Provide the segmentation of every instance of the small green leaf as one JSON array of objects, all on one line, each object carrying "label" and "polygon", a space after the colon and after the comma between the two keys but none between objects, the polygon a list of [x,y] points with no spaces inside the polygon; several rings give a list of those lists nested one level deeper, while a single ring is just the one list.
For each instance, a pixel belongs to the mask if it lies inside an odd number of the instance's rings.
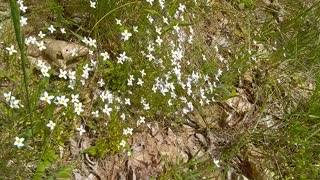
[{"label": "small green leaf", "polygon": [[52,163],[56,161],[58,159],[58,155],[55,154],[55,151],[51,150],[50,150],[46,152],[43,158],[43,160],[47,160]]},{"label": "small green leaf", "polygon": [[93,146],[91,147],[90,147],[84,150],[84,153],[86,153],[92,156],[95,156],[97,153],[97,147]]},{"label": "small green leaf", "polygon": [[150,13],[151,14],[159,15],[160,17],[160,15],[157,11],[150,9],[145,9],[145,11]]},{"label": "small green leaf", "polygon": [[51,163],[49,161],[45,160],[46,161],[42,161],[39,163],[35,173],[33,177],[33,180],[41,180],[41,179],[45,174],[45,170],[51,166]]},{"label": "small green leaf", "polygon": [[64,166],[60,168],[55,175],[56,178],[70,178],[71,176],[72,170],[75,168],[72,166]]}]

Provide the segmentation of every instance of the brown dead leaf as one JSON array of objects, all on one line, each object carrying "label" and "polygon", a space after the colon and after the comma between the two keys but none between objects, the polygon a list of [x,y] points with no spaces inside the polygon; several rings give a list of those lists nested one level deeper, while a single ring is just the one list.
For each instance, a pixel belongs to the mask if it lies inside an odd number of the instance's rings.
[{"label": "brown dead leaf", "polygon": [[247,98],[244,90],[237,87],[238,95],[227,100],[226,101],[227,105],[231,107],[233,109],[238,113],[243,113],[252,111],[254,108],[254,106],[249,102]]},{"label": "brown dead leaf", "polygon": [[184,151],[177,147],[173,145],[168,145],[166,144],[159,147],[159,152],[162,157],[166,157],[167,160],[171,163],[175,164],[181,162],[181,161],[185,163],[188,161],[188,156]]},{"label": "brown dead leaf", "polygon": [[200,113],[199,112],[195,110],[195,111],[192,112],[192,115],[191,113],[187,114],[188,117],[190,121],[194,122],[194,123],[201,128],[206,128],[207,126],[206,122],[205,121],[202,117]]}]

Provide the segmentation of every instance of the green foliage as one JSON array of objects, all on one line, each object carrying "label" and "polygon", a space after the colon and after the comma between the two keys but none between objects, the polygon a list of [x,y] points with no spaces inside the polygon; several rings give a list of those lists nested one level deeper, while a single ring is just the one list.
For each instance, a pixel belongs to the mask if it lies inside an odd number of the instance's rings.
[{"label": "green foliage", "polygon": [[250,9],[254,8],[256,4],[255,0],[231,0],[232,5],[233,4],[237,7],[242,10],[246,9]]},{"label": "green foliage", "polygon": [[47,150],[43,155],[38,165],[33,177],[34,180],[43,179],[41,178],[46,177],[46,170],[48,170],[52,165],[54,163],[58,160],[58,155],[56,155],[55,151],[51,150]]},{"label": "green foliage", "polygon": [[211,177],[213,173],[216,169],[217,168],[210,158],[206,156],[198,157],[199,150],[189,161],[185,163],[183,162],[178,162],[175,164],[168,164],[165,160],[165,171],[157,178],[161,180],[172,179],[180,180],[184,179],[189,180],[193,180],[205,177],[209,179],[210,179],[215,177]]},{"label": "green foliage", "polygon": [[63,166],[58,169],[54,174],[53,176],[49,177],[49,179],[63,178],[68,179],[66,178],[71,178],[72,171],[74,168],[75,167],[71,165],[69,166]]},{"label": "green foliage", "polygon": [[83,151],[86,153],[92,156],[100,157],[105,157],[106,154],[113,154],[118,153],[121,149],[119,145],[120,140],[124,138],[122,134],[122,126],[124,126],[119,123],[120,122],[119,118],[118,120],[113,120],[107,124],[107,134],[105,134],[105,131],[101,131],[101,137],[96,139],[95,144]]}]

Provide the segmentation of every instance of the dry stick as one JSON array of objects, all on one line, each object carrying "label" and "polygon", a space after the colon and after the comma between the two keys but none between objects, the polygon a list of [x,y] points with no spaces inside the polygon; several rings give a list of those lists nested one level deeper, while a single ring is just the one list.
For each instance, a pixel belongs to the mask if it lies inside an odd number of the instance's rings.
[{"label": "dry stick", "polygon": [[[23,79],[26,96],[27,102],[27,108],[29,113],[28,117],[32,127],[32,117],[31,105],[29,95],[28,83],[26,69],[25,65],[26,63],[25,51],[24,38],[23,34],[21,33],[20,24],[20,14],[18,6],[16,0],[10,0],[11,15],[12,17],[15,33],[16,39],[17,42],[19,47],[21,59],[21,62],[20,62],[23,73]],[[33,145],[35,145],[34,137],[33,126],[31,129]]]}]

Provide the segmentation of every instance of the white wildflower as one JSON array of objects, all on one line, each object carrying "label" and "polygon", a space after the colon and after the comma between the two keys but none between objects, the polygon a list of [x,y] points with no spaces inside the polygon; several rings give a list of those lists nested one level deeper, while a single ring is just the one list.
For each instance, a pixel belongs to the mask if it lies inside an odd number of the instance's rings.
[{"label": "white wildflower", "polygon": [[50,77],[50,74],[48,73],[51,68],[49,65],[49,67],[47,66],[43,66],[43,68],[42,66],[40,70],[44,78],[45,77]]},{"label": "white wildflower", "polygon": [[111,113],[112,109],[111,107],[110,109],[106,103],[105,105],[102,111],[104,112],[102,113],[108,114],[106,115],[110,116],[110,111]]},{"label": "white wildflower", "polygon": [[157,36],[156,42],[160,47],[161,45],[163,42],[163,41],[160,36]]},{"label": "white wildflower", "polygon": [[121,20],[117,19],[116,20],[116,24],[122,26]]},{"label": "white wildflower", "polygon": [[132,135],[133,133],[133,128],[125,128],[127,129],[123,129],[123,135],[126,135],[124,136],[128,135]]},{"label": "white wildflower", "polygon": [[96,8],[96,6],[97,2],[91,1],[90,2],[90,7],[92,8]]},{"label": "white wildflower", "polygon": [[22,16],[21,15],[20,21],[20,25],[23,26],[27,25],[27,18]]},{"label": "white wildflower", "polygon": [[19,148],[24,146],[23,141],[26,140],[22,137],[23,138],[15,137],[15,140],[14,145],[18,147]]},{"label": "white wildflower", "polygon": [[82,113],[84,111],[82,107],[83,106],[81,102],[77,103],[74,103],[74,110],[77,115],[81,115],[79,114]]},{"label": "white wildflower", "polygon": [[154,0],[146,0],[149,4],[150,2],[150,5],[153,5]]},{"label": "white wildflower", "polygon": [[106,52],[99,54],[103,57],[103,61],[108,60],[110,57],[108,53],[109,52]]},{"label": "white wildflower", "polygon": [[19,4],[19,8],[24,14],[26,12],[27,8],[27,6],[24,6],[23,3],[21,3]]},{"label": "white wildflower", "polygon": [[73,71],[69,70],[68,72],[68,76],[70,80],[75,81],[76,79],[76,71]]},{"label": "white wildflower", "polygon": [[59,96],[55,99],[57,99],[57,104],[60,105],[64,105],[66,108],[68,104],[67,104],[69,100],[69,99],[64,96],[60,96],[59,98]]},{"label": "white wildflower", "polygon": [[6,47],[6,49],[9,53],[9,55],[11,55],[16,53],[18,52],[14,49],[14,45],[9,46],[11,47]]},{"label": "white wildflower", "polygon": [[94,111],[90,114],[94,115],[94,117],[98,118],[99,116],[99,110],[95,110],[97,111]]},{"label": "white wildflower", "polygon": [[123,112],[120,116],[121,119],[124,120],[125,120],[126,116]]},{"label": "white wildflower", "polygon": [[56,30],[53,25],[49,25],[51,26],[47,29],[52,33],[56,31]]},{"label": "white wildflower", "polygon": [[145,117],[141,116],[140,117],[140,118],[137,122],[137,126],[142,125],[140,124],[145,124]]},{"label": "white wildflower", "polygon": [[77,132],[78,130],[81,137],[82,135],[82,134],[86,132],[86,131],[83,126],[82,124],[79,128],[75,128],[77,129]]},{"label": "white wildflower", "polygon": [[56,125],[56,123],[54,123],[51,119],[48,124],[46,126],[50,128],[50,130],[53,130]]},{"label": "white wildflower", "polygon": [[131,103],[130,98],[125,98],[125,104],[127,105],[131,105]]},{"label": "white wildflower", "polygon": [[75,94],[71,94],[71,102],[74,103],[78,103],[79,102],[79,98],[78,100],[79,97],[79,94],[73,95]]},{"label": "white wildflower", "polygon": [[76,48],[73,48],[71,51],[71,56],[74,57],[78,56],[78,51],[80,51]]},{"label": "white wildflower", "polygon": [[133,30],[134,32],[138,32],[138,26],[133,26]]},{"label": "white wildflower", "polygon": [[145,81],[141,81],[143,80],[139,78],[138,79],[137,85],[142,86],[144,82]]},{"label": "white wildflower", "polygon": [[126,41],[132,36],[132,33],[128,32],[128,30],[123,30],[125,31],[121,33],[122,37],[123,40]]},{"label": "white wildflower", "polygon": [[51,95],[50,97],[49,94],[45,91],[42,97],[40,97],[41,102],[42,101],[45,101],[49,104],[51,104],[51,100],[54,99],[54,96]]},{"label": "white wildflower", "polygon": [[88,45],[91,47],[97,48],[96,41],[96,40],[89,37],[88,41]]},{"label": "white wildflower", "polygon": [[20,106],[20,100],[15,100],[17,99],[13,98],[10,100],[10,108],[20,109],[18,108],[20,108],[19,104]]},{"label": "white wildflower", "polygon": [[43,41],[39,41],[41,42],[37,42],[37,45],[40,51],[44,50],[45,48],[46,50],[46,47]]},{"label": "white wildflower", "polygon": [[126,145],[126,141],[125,140],[121,140],[120,145],[121,146],[124,148]]},{"label": "white wildflower", "polygon": [[69,73],[65,70],[61,69],[59,69],[59,73],[60,72],[58,77],[61,78],[67,79],[67,73]]},{"label": "white wildflower", "polygon": [[65,28],[60,28],[61,33],[64,34],[66,33]]},{"label": "white wildflower", "polygon": [[104,79],[101,79],[98,81],[99,87],[103,87],[105,84],[103,80]]},{"label": "white wildflower", "polygon": [[41,39],[45,37],[47,35],[45,34],[41,31],[38,33],[38,35]]}]

